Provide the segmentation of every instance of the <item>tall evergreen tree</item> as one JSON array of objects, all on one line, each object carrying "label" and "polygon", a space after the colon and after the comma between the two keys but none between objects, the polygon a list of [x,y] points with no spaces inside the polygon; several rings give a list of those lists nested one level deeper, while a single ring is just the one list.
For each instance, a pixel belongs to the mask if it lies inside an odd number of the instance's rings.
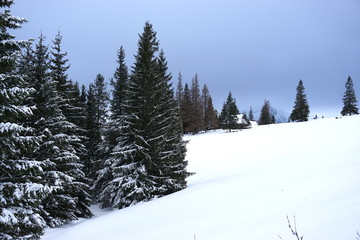
[{"label": "tall evergreen tree", "polygon": [[0,37],[0,230],[0,239],[36,239],[41,235],[46,225],[44,220],[40,214],[40,208],[42,199],[49,194],[50,188],[46,186],[42,180],[43,176],[43,167],[47,164],[35,159],[32,154],[38,143],[38,138],[33,135],[33,129],[27,126],[23,121],[25,117],[31,117],[33,109],[31,105],[25,104],[25,100],[32,94],[33,90],[27,86],[26,80],[28,76],[16,73],[16,65],[20,55],[21,49],[25,45],[25,41],[17,41],[14,36],[9,33],[9,30],[18,29],[26,20],[21,18],[15,17],[10,13],[10,8],[13,3],[11,0],[0,0],[0,6],[1,10],[0,17],[0,28],[1,32]]},{"label": "tall evergreen tree", "polygon": [[[102,189],[106,188],[113,175],[110,168],[114,161],[111,153],[116,145],[119,137],[121,137],[121,123],[122,117],[125,113],[126,99],[126,89],[129,78],[128,69],[125,62],[125,52],[122,46],[118,52],[118,58],[117,63],[119,64],[114,74],[114,77],[110,81],[111,86],[113,87],[112,92],[112,98],[110,102],[111,115],[110,118],[106,123],[102,124],[103,133],[104,135],[99,143],[97,147],[97,152],[101,150],[103,151],[101,155],[97,154],[99,159],[96,165],[96,171],[97,171],[94,184],[92,188],[95,196],[99,199],[98,194]],[[112,204],[107,204],[107,201],[100,200],[104,206]]]},{"label": "tall evergreen tree", "polygon": [[77,126],[77,127],[78,128],[73,130],[82,138],[86,135],[85,133],[86,111],[86,89],[80,89],[79,83],[77,82],[74,83],[72,80],[69,80],[68,90],[67,94],[69,97],[69,103],[67,109],[64,114],[69,121]]},{"label": "tall evergreen tree", "polygon": [[210,97],[209,89],[208,88],[206,84],[204,84],[202,89],[201,100],[202,105],[203,109],[203,111],[202,109],[203,114],[204,130],[208,130],[209,120],[209,112],[207,112],[208,108],[208,101]]},{"label": "tall evergreen tree", "polygon": [[208,130],[215,129],[218,127],[217,115],[212,102],[212,97],[211,99],[210,93],[206,84],[204,84],[202,91],[201,100],[202,98],[203,114],[204,130]]},{"label": "tall evergreen tree", "polygon": [[304,88],[302,80],[300,80],[298,85],[297,87],[297,91],[296,95],[295,104],[292,112],[290,116],[290,120],[293,121],[297,122],[308,121],[309,113],[310,113],[308,104],[305,92],[305,88]]},{"label": "tall evergreen tree", "polygon": [[50,70],[50,61],[48,49],[44,44],[44,37],[41,35],[36,46],[33,69],[31,72],[31,84],[36,91],[32,98],[36,107],[35,114],[35,118],[31,119],[38,133],[43,136],[38,149],[35,153],[37,159],[44,162],[49,160],[51,164],[44,168],[46,178],[48,183],[56,189],[48,196],[43,201],[43,215],[46,221],[49,226],[55,226],[63,224],[81,217],[89,217],[92,215],[88,207],[90,198],[86,190],[87,185],[82,182],[85,176],[81,169],[82,165],[75,147],[81,145],[81,139],[72,133],[72,129],[76,129],[76,125],[68,121],[63,113],[61,107],[63,102],[61,93],[57,90],[58,82],[54,75]]},{"label": "tall evergreen tree", "polygon": [[100,73],[96,77],[94,84],[90,84],[87,97],[87,122],[86,126],[87,134],[86,149],[92,149],[92,151],[88,151],[86,158],[85,168],[87,174],[91,179],[95,179],[96,172],[100,167],[105,156],[109,153],[109,149],[102,149],[101,147],[102,139],[105,135],[105,126],[108,113],[107,112],[108,108],[109,94],[106,89],[106,84],[104,78]]},{"label": "tall evergreen tree", "polygon": [[250,106],[249,117],[249,119],[250,121],[254,121],[254,118],[252,106]]},{"label": "tall evergreen tree", "polygon": [[[68,77],[67,72],[70,66],[66,58],[67,54],[61,50],[62,35],[58,32],[53,42],[52,51],[50,51],[50,81],[54,82],[54,86],[49,86],[49,90],[52,89],[53,99],[49,98],[50,102],[52,101],[54,105],[53,109],[53,113],[59,121],[50,125],[55,126],[57,123],[59,129],[54,128],[51,132],[64,136],[66,135],[68,139],[64,141],[65,143],[58,142],[57,145],[63,145],[66,153],[70,152],[73,154],[65,156],[69,159],[57,165],[57,170],[67,174],[73,178],[73,182],[69,182],[68,189],[64,189],[58,192],[56,198],[47,200],[57,205],[56,201],[63,201],[63,194],[66,196],[70,195],[72,198],[76,198],[77,203],[73,206],[74,216],[65,216],[60,221],[52,217],[53,226],[58,225],[78,217],[88,217],[93,216],[87,206],[90,200],[89,187],[85,182],[87,182],[83,171],[83,165],[80,159],[85,153],[85,147],[83,143],[85,131],[78,126],[85,120],[84,112],[85,110],[80,101],[80,91],[77,83],[74,84]],[[49,206],[50,211],[58,211],[57,207]],[[72,165],[72,170],[67,168]],[[60,215],[56,212],[56,218]],[[68,205],[68,203],[63,204]]]},{"label": "tall evergreen tree", "polygon": [[36,105],[36,109],[34,117],[35,117],[34,124],[37,119],[45,118],[47,113],[37,106],[43,104],[45,101],[46,95],[44,86],[45,86],[47,82],[50,77],[50,61],[48,49],[44,42],[46,37],[41,33],[39,37],[38,36],[38,41],[35,47],[32,65],[32,68],[28,74],[30,82],[30,86],[36,90],[32,99],[33,103]]},{"label": "tall evergreen tree", "polygon": [[171,76],[166,73],[167,68],[163,52],[156,56],[159,44],[151,24],[147,22],[138,44],[138,50],[127,89],[127,105],[121,126],[122,134],[118,139],[118,144],[112,152],[112,158],[108,160],[108,167],[99,172],[99,177],[108,177],[111,172],[110,180],[99,196],[103,206],[109,206],[121,208],[168,194],[186,187],[185,177],[187,176],[186,167],[187,163],[184,159],[185,147],[182,139],[181,126],[176,102],[174,98],[170,83]]},{"label": "tall evergreen tree", "polygon": [[179,107],[180,109],[181,107],[181,105],[183,98],[184,93],[183,80],[181,72],[179,72],[178,79],[177,87],[176,90],[175,99],[177,100]]},{"label": "tall evergreen tree", "polygon": [[83,106],[86,106],[87,100],[87,94],[86,87],[87,86],[83,85],[81,87],[80,97],[80,101]]},{"label": "tall evergreen tree", "polygon": [[183,130],[184,133],[191,133],[193,129],[192,126],[192,119],[193,109],[191,97],[190,89],[187,83],[186,83],[184,87],[184,91],[183,96],[180,107],[180,113],[182,122]]},{"label": "tall evergreen tree", "polygon": [[18,62],[17,72],[20,74],[22,74],[29,75],[32,70],[33,63],[34,59],[34,52],[32,48],[32,40],[28,41],[23,49],[23,50]]},{"label": "tall evergreen tree", "polygon": [[192,118],[190,123],[191,127],[191,132],[193,133],[197,133],[200,131],[204,130],[204,119],[203,114],[204,116],[203,108],[203,104],[201,100],[200,90],[198,76],[196,73],[194,77],[192,80],[191,89],[190,89],[192,105]]},{"label": "tall evergreen tree", "polygon": [[86,135],[85,146],[87,150],[85,155],[83,159],[84,166],[84,170],[87,176],[91,179],[95,179],[95,173],[97,170],[93,163],[96,159],[95,151],[94,150],[99,143],[101,139],[100,138],[100,127],[98,123],[97,125],[96,118],[96,103],[93,83],[90,83],[88,89],[86,93],[86,114],[85,127]]},{"label": "tall evergreen tree", "polygon": [[258,120],[259,125],[264,125],[273,123],[273,117],[271,113],[271,106],[269,101],[267,100],[265,100],[262,108],[260,112],[260,116],[259,121]]},{"label": "tall evergreen tree", "polygon": [[60,101],[59,96],[56,91],[56,83],[50,82],[44,87],[48,97],[44,103],[43,109],[47,111],[46,119],[42,121],[42,126],[39,127],[43,134],[43,140],[39,150],[39,159],[49,159],[54,164],[45,171],[50,183],[58,187],[54,192],[43,201],[45,211],[47,212],[46,219],[49,226],[57,226],[82,217],[88,217],[92,216],[88,206],[90,202],[90,197],[87,191],[88,186],[84,182],[85,175],[82,171],[83,166],[80,162],[80,159],[74,146],[81,144],[81,140],[75,135],[68,134],[68,129],[72,129],[76,127],[66,119],[58,105]]},{"label": "tall evergreen tree", "polygon": [[124,113],[125,109],[125,89],[127,85],[128,79],[129,78],[128,69],[125,62],[125,52],[122,46],[118,52],[118,58],[117,63],[119,64],[114,74],[114,77],[110,80],[110,84],[112,87],[112,98],[110,102],[110,106],[111,112],[110,119],[104,127],[105,131],[105,139],[104,137],[102,145],[106,144],[110,152],[114,148],[117,143],[116,140],[120,134],[119,126],[121,117]]},{"label": "tall evergreen tree", "polygon": [[229,92],[226,102],[223,105],[223,107],[219,118],[220,124],[220,126],[224,129],[229,129],[227,130],[231,131],[231,129],[235,129],[239,128],[238,119],[237,115],[240,113],[236,105],[236,101],[235,100],[232,96],[231,92]]},{"label": "tall evergreen tree", "polygon": [[128,80],[129,77],[128,70],[127,66],[125,62],[125,51],[122,46],[121,46],[118,52],[118,58],[117,60],[118,66],[114,74],[114,76],[111,80],[110,83],[113,88],[112,93],[111,108],[112,118],[117,118],[122,115],[124,106],[125,94],[125,90]]},{"label": "tall evergreen tree", "polygon": [[353,82],[350,76],[349,76],[346,82],[345,87],[346,89],[343,98],[343,107],[341,113],[342,116],[350,115],[359,114],[359,109],[357,106],[357,101],[353,84]]},{"label": "tall evergreen tree", "polygon": [[53,39],[53,44],[51,54],[51,63],[50,67],[51,71],[51,76],[53,80],[57,82],[57,83],[56,87],[58,92],[62,95],[62,98],[67,98],[63,100],[65,102],[62,104],[67,104],[68,100],[67,101],[68,96],[66,96],[69,86],[69,82],[67,72],[68,68],[69,70],[70,65],[68,65],[68,59],[66,59],[67,53],[63,53],[61,49],[62,36],[60,32],[58,32],[54,40]]},{"label": "tall evergreen tree", "polygon": [[208,129],[212,129],[211,130],[219,128],[219,123],[218,114],[216,110],[213,105],[212,99],[213,98],[209,97],[207,107],[208,105],[208,110],[207,110],[209,118],[209,122]]},{"label": "tall evergreen tree", "polygon": [[51,73],[52,77],[57,83],[57,90],[61,96],[62,100],[60,107],[63,113],[68,120],[78,126],[77,133],[83,136],[84,130],[81,126],[85,120],[85,109],[84,102],[81,101],[80,96],[81,95],[79,85],[76,81],[75,84],[68,76],[67,72],[70,67],[69,60],[65,57],[67,57],[67,52],[62,52],[61,46],[62,42],[62,36],[60,32],[58,32],[53,42],[51,54]]},{"label": "tall evergreen tree", "polygon": [[63,53],[61,49],[62,36],[59,31],[53,41],[52,51],[50,51],[50,75],[52,79],[56,84],[56,90],[59,96],[59,101],[58,105],[62,113],[66,118],[72,125],[72,128],[66,129],[66,133],[70,135],[75,135],[83,141],[79,142],[76,142],[74,146],[76,153],[79,157],[84,155],[85,151],[85,145],[84,147],[83,142],[85,135],[85,130],[79,126],[85,121],[85,106],[81,103],[80,98],[80,91],[77,83],[74,84],[68,77],[67,72],[70,66],[68,63],[68,59],[66,59],[67,53],[65,52]]},{"label": "tall evergreen tree", "polygon": [[172,76],[168,72],[167,62],[163,51],[160,51],[157,61],[157,71],[162,85],[160,102],[158,102],[159,110],[155,121],[159,121],[158,131],[155,133],[153,138],[158,140],[153,141],[152,145],[154,146],[152,151],[154,154],[153,161],[159,163],[158,171],[157,169],[158,189],[152,193],[158,196],[164,196],[183,189],[186,188],[186,178],[190,174],[186,171],[187,163],[185,159],[186,148],[183,139],[181,119],[177,102],[174,98],[174,93],[171,82]]},{"label": "tall evergreen tree", "polygon": [[58,32],[53,42],[52,50],[50,52],[50,71],[51,77],[56,83],[56,89],[61,98],[61,102],[58,104],[61,110],[69,122],[77,125],[77,129],[74,129],[74,133],[75,132],[82,135],[84,131],[80,126],[85,120],[84,113],[85,110],[83,104],[80,100],[80,92],[79,88],[78,83],[74,83],[68,76],[67,72],[70,67],[69,61],[66,57],[68,52],[62,52],[61,44],[62,42],[62,36],[60,32]]}]

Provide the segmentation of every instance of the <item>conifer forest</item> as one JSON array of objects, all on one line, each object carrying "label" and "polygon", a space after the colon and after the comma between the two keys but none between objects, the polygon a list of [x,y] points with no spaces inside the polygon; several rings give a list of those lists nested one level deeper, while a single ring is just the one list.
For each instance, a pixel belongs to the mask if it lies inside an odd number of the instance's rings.
[{"label": "conifer forest", "polygon": [[[12,0],[0,0],[1,13],[0,18],[0,230],[0,239],[39,239],[47,227],[57,227],[80,218],[91,218],[93,214],[89,207],[93,204],[99,204],[103,208],[121,209],[168,195],[187,188],[186,178],[194,173],[187,172],[186,143],[183,139],[183,134],[192,134],[219,129],[240,129],[248,127],[239,122],[241,115],[248,123],[269,124],[277,123],[270,101],[266,99],[256,122],[252,107],[245,111],[240,112],[231,91],[224,102],[221,111],[216,110],[207,84],[200,86],[197,73],[188,84],[179,72],[176,80],[169,71],[165,52],[161,47],[155,30],[150,22],[146,22],[139,36],[133,66],[126,66],[126,50],[121,46],[117,52],[117,66],[111,79],[105,79],[101,73],[94,76],[94,81],[86,87],[70,79],[68,72],[71,64],[62,45],[63,36],[60,31],[51,41],[43,34],[33,40],[18,40],[11,32],[22,27],[27,20],[11,14]],[[301,79],[296,89],[294,108],[288,120],[293,122],[308,121],[310,112],[303,82]],[[342,115],[358,114],[357,102],[351,77],[347,77]]]}]

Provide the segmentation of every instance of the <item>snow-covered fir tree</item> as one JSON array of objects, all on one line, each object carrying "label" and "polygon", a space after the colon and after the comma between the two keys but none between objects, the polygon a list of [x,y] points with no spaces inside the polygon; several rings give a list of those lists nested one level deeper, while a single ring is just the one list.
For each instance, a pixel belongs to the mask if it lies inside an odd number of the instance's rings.
[{"label": "snow-covered fir tree", "polygon": [[92,188],[95,196],[98,196],[99,191],[105,188],[112,176],[111,163],[113,157],[109,154],[114,148],[117,144],[117,140],[121,135],[121,121],[122,117],[125,113],[125,100],[126,88],[129,77],[128,70],[127,66],[125,62],[125,51],[123,47],[120,47],[117,60],[118,66],[116,69],[113,77],[110,81],[112,88],[112,97],[110,101],[110,108],[111,110],[110,117],[103,127],[104,131],[104,136],[101,141],[98,145],[99,150],[103,150],[107,150],[105,154],[103,151],[103,159],[99,162],[96,176],[96,180]]},{"label": "snow-covered fir tree", "polygon": [[109,152],[108,145],[104,145],[103,140],[105,134],[106,126],[105,126],[108,116],[108,108],[109,94],[106,89],[106,85],[104,77],[100,74],[97,74],[95,81],[89,85],[87,96],[86,119],[86,133],[87,139],[85,145],[88,150],[85,159],[85,165],[86,173],[91,179],[95,179],[96,173],[99,170],[103,160],[106,158]]},{"label": "snow-covered fir tree", "polygon": [[17,69],[18,73],[22,74],[26,74],[25,75],[31,72],[32,71],[34,52],[32,46],[32,40],[30,40],[25,46],[22,50],[22,53],[18,61],[19,62],[18,65]]},{"label": "snow-covered fir tree", "polygon": [[[171,77],[167,72],[166,60],[162,52],[157,56],[159,49],[159,44],[151,24],[146,22],[143,32],[140,36],[135,62],[126,92],[126,108],[121,121],[121,136],[117,139],[118,143],[112,152],[112,158],[108,160],[108,169],[111,169],[111,178],[99,196],[99,200],[104,207],[109,206],[121,208],[133,205],[139,202],[148,201],[182,189],[186,187],[185,178],[189,175],[186,171],[187,162],[185,160],[185,147],[182,137],[181,123],[179,118],[177,104],[174,98],[170,82]],[[107,170],[105,169],[100,174],[106,174]]]},{"label": "snow-covered fir tree", "polygon": [[0,27],[1,31],[0,38],[0,230],[0,239],[36,239],[42,234],[46,224],[40,213],[42,199],[50,193],[51,188],[42,183],[44,174],[43,169],[47,163],[36,160],[32,154],[38,143],[38,139],[34,134],[34,129],[28,126],[24,123],[24,119],[32,115],[33,106],[25,104],[26,99],[30,96],[33,90],[26,85],[27,76],[16,71],[17,62],[20,56],[21,48],[28,44],[24,41],[17,41],[14,36],[9,33],[9,30],[18,29],[27,20],[11,15],[10,10],[13,1],[9,0],[5,1],[1,0],[0,5],[1,10],[0,17]]},{"label": "snow-covered fir tree", "polygon": [[[80,93],[79,89],[78,84],[74,84],[71,79],[69,79],[67,72],[70,67],[69,61],[66,57],[68,52],[63,52],[61,46],[62,40],[62,36],[60,32],[58,32],[53,41],[50,53],[50,70],[51,77],[56,83],[56,89],[61,98],[59,105],[62,112],[68,121],[77,125],[85,120],[84,114],[80,114],[85,111],[84,107],[80,106],[79,101]],[[81,132],[81,129],[77,129],[77,131]]]},{"label": "snow-covered fir tree", "polygon": [[346,89],[343,98],[343,107],[341,113],[342,116],[348,115],[352,115],[359,114],[359,109],[357,106],[357,101],[355,92],[353,84],[353,81],[350,76],[349,76],[346,82],[345,87]]},{"label": "snow-covered fir tree", "polygon": [[74,84],[71,79],[69,79],[67,72],[70,66],[68,63],[70,61],[66,59],[67,53],[62,51],[61,47],[62,37],[61,33],[59,31],[53,41],[52,51],[51,49],[50,54],[50,73],[52,80],[56,82],[56,89],[58,93],[60,101],[58,105],[63,114],[73,127],[68,129],[64,133],[71,135],[75,135],[82,141],[78,142],[74,142],[74,147],[78,156],[83,156],[85,153],[85,147],[83,143],[85,136],[85,131],[82,127],[83,123],[86,118],[86,111],[85,106],[80,99],[80,92],[79,87],[77,83]]},{"label": "snow-covered fir tree", "polygon": [[309,114],[310,112],[309,107],[306,96],[305,91],[305,89],[302,80],[299,81],[296,91],[297,90],[294,106],[293,110],[290,116],[290,120],[293,121],[297,122],[308,121]]},{"label": "snow-covered fir tree", "polygon": [[67,98],[66,93],[68,89],[69,83],[68,75],[67,74],[67,70],[71,67],[68,63],[68,59],[66,59],[67,53],[65,52],[63,53],[61,49],[62,36],[60,32],[58,32],[54,40],[53,39],[53,44],[51,52],[51,63],[50,67],[51,71],[51,78],[57,82],[56,87],[57,90],[60,95],[62,95],[63,101],[60,106],[64,108],[69,101]]},{"label": "snow-covered fir tree", "polygon": [[82,165],[80,162],[79,153],[75,147],[81,145],[81,140],[72,132],[77,126],[67,120],[61,109],[63,103],[62,96],[57,89],[58,83],[58,79],[54,78],[54,73],[50,71],[50,61],[48,49],[44,44],[44,38],[41,34],[39,41],[36,45],[33,67],[30,77],[30,82],[35,90],[32,100],[36,107],[34,117],[30,119],[37,131],[42,137],[38,150],[35,152],[37,160],[44,161],[49,161],[53,164],[44,168],[47,183],[57,188],[52,193],[43,200],[43,216],[49,226],[57,226],[82,217],[89,217],[93,215],[88,208],[90,197],[86,190],[88,187],[83,181],[85,176],[82,170]]},{"label": "snow-covered fir tree", "polygon": [[[118,52],[118,58],[117,60],[118,66],[115,71],[113,78],[109,81],[112,87],[112,97],[110,103],[110,109],[111,111],[110,118],[105,126],[105,138],[103,139],[108,145],[109,150],[111,150],[115,147],[117,143],[116,139],[118,138],[120,134],[119,125],[121,121],[121,117],[124,113],[125,109],[125,96],[126,88],[128,81],[129,77],[128,68],[125,62],[125,49],[121,46]],[[105,147],[101,147],[102,149]]]},{"label": "snow-covered fir tree", "polygon": [[[78,82],[74,82],[70,80],[68,94],[70,97],[70,105],[71,107],[69,112],[64,114],[65,115],[69,121],[77,125],[78,127],[77,132],[78,130],[78,135],[82,137],[86,136],[85,127],[86,129],[86,115],[87,117],[86,108],[86,90],[85,85],[80,87]],[[82,89],[84,87],[85,89]]]},{"label": "snow-covered fir tree", "polygon": [[112,91],[111,108],[111,118],[116,119],[123,114],[124,110],[125,91],[129,77],[128,68],[125,62],[125,51],[123,47],[121,46],[118,52],[118,60],[117,58],[118,67],[117,67],[113,77],[110,82],[111,85],[113,89]]},{"label": "snow-covered fir tree", "polygon": [[186,188],[186,178],[190,174],[186,171],[187,161],[185,161],[185,154],[186,152],[185,143],[182,138],[183,137],[182,130],[181,119],[178,106],[174,96],[172,85],[170,82],[172,77],[168,72],[167,62],[163,51],[160,51],[158,59],[158,66],[159,76],[162,82],[162,95],[159,104],[159,112],[155,121],[159,122],[158,132],[155,132],[153,137],[155,140],[152,144],[156,147],[154,153],[158,152],[158,156],[154,156],[154,161],[159,163],[158,177],[162,186],[159,187],[159,191],[155,193],[161,196],[163,196]]}]

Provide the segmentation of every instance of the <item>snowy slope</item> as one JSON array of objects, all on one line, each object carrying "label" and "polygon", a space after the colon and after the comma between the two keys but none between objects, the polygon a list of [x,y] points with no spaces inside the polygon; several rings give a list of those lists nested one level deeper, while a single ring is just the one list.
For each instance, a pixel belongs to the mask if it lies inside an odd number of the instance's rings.
[{"label": "snowy slope", "polygon": [[122,210],[105,211],[94,208],[98,215],[92,219],[79,221],[60,228],[47,230],[44,240],[74,239],[101,240],[190,240],[194,239],[199,240],[256,239],[279,239],[278,234],[284,239],[295,239],[291,234],[287,225],[286,215],[292,220],[295,213],[298,231],[307,240],[324,239],[328,240],[355,239],[356,231],[360,231],[360,115],[338,119],[321,119],[303,123],[291,123],[257,127],[253,129],[230,133],[221,131],[185,137],[189,141],[188,148],[189,171],[197,172],[188,179],[189,188],[169,196]]}]

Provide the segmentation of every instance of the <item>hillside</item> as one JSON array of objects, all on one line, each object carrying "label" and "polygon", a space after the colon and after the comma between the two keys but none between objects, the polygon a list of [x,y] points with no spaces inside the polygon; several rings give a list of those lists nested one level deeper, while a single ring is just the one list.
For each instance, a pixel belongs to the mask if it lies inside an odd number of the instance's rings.
[{"label": "hillside", "polygon": [[231,133],[220,131],[184,137],[189,140],[187,157],[189,164],[188,170],[197,173],[188,178],[188,189],[160,199],[130,207],[122,210],[108,211],[99,210],[94,206],[97,216],[89,220],[81,220],[57,229],[48,229],[43,240],[76,240],[80,239],[93,240],[98,239],[115,240],[193,240],[196,235],[196,240],[259,239],[279,239],[278,234],[285,240],[295,239],[288,228],[286,216],[289,215],[291,222],[295,214],[297,228],[300,234],[304,236],[304,240],[319,239],[356,239],[356,231],[360,231],[359,217],[360,187],[360,115],[338,119],[321,119],[303,123],[290,123],[258,127],[248,130]]}]

